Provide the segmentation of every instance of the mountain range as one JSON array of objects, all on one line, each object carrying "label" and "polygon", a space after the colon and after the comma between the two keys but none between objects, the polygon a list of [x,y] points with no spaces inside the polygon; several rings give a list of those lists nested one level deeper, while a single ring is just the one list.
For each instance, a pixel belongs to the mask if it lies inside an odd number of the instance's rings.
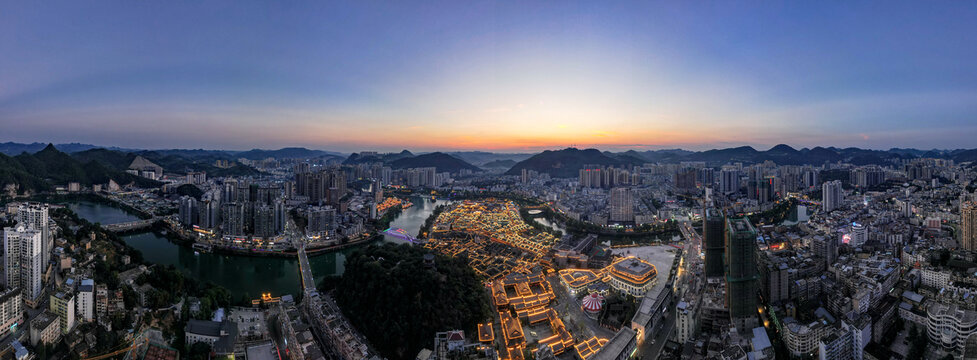
[{"label": "mountain range", "polygon": [[379,162],[396,169],[427,167],[436,167],[438,172],[457,172],[464,169],[475,171],[481,170],[479,168],[457,157],[441,152],[436,152],[416,155],[407,150],[396,153],[353,153],[342,163],[347,164],[353,164],[372,163]]},{"label": "mountain range", "polygon": [[949,159],[958,162],[977,162],[977,149],[965,150],[934,150],[926,151],[911,149],[873,150],[850,148],[820,147],[797,149],[781,143],[765,151],[757,150],[749,146],[709,150],[696,152],[683,150],[658,150],[641,152],[632,150],[618,153],[602,152],[596,149],[588,149],[582,150],[573,148],[551,151],[544,151],[514,165],[506,172],[510,175],[520,175],[522,168],[548,174],[554,177],[574,177],[586,165],[618,166],[631,165],[639,165],[646,162],[673,163],[689,161],[704,162],[709,166],[720,166],[724,164],[737,162],[748,163],[757,163],[771,161],[779,165],[821,165],[828,162],[847,162],[857,165],[884,164],[906,159],[928,157]]},{"label": "mountain range", "polygon": [[159,182],[129,174],[121,170],[106,166],[102,163],[92,160],[84,161],[60,151],[51,144],[32,154],[24,152],[12,157],[0,153],[0,184],[4,185],[14,183],[19,185],[19,192],[49,190],[55,185],[66,185],[70,182],[78,182],[86,186],[109,183],[109,179],[123,185],[133,183],[142,187],[160,186]]},{"label": "mountain range", "polygon": [[[260,160],[268,158],[282,159],[287,158],[334,158],[338,160],[345,159],[346,155],[338,152],[315,150],[299,147],[288,147],[275,150],[255,149],[244,151],[189,149],[164,149],[156,150],[134,149],[115,147],[106,147],[88,144],[74,143],[53,144],[53,146],[60,151],[70,154],[93,149],[102,149],[126,152],[139,152],[150,151],[165,155],[178,155],[188,158],[207,156],[228,160],[239,158],[245,158],[251,160]],[[0,144],[0,153],[13,156],[23,153],[36,153],[45,148],[48,144],[44,143],[21,143],[7,142]]]}]

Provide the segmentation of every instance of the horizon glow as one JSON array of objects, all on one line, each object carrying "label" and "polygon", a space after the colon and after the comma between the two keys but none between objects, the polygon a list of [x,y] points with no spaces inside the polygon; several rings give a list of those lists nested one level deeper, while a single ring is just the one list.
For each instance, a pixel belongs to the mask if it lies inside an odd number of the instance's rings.
[{"label": "horizon glow", "polygon": [[854,2],[838,3],[730,3],[444,2],[269,3],[217,2],[193,3],[111,2],[92,4],[56,1],[52,3],[8,3],[0,14],[0,122],[4,131],[0,141],[78,143],[135,148],[251,149],[298,146],[339,151],[444,151],[475,150],[525,152],[572,147],[608,150],[681,148],[699,150],[747,145],[763,150],[781,142],[796,147],[832,147],[949,149],[974,147],[977,126],[977,16],[977,3]]}]

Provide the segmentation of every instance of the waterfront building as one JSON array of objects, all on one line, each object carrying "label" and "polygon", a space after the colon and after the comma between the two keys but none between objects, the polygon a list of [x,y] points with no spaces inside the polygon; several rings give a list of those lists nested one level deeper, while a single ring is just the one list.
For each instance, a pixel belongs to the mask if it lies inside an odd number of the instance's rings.
[{"label": "waterfront building", "polygon": [[243,204],[239,204],[235,202],[221,204],[221,211],[223,234],[226,235],[236,236],[245,235],[245,208]]},{"label": "waterfront building", "polygon": [[196,198],[184,195],[179,200],[179,206],[178,213],[180,224],[186,229],[199,224],[198,219],[198,214],[199,212]]},{"label": "waterfront building", "polygon": [[336,209],[330,206],[321,206],[317,207],[310,207],[308,211],[308,222],[305,235],[313,237],[323,236],[332,232],[336,227]]}]

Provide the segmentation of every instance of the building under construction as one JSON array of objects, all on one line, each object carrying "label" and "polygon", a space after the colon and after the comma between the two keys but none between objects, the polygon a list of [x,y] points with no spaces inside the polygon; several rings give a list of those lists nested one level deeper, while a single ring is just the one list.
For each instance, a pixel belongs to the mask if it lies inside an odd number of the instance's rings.
[{"label": "building under construction", "polygon": [[729,309],[731,323],[740,331],[748,331],[758,325],[757,316],[757,292],[758,284],[756,231],[747,218],[728,219],[726,225],[726,302]]},{"label": "building under construction", "polygon": [[706,277],[723,277],[725,272],[724,262],[723,258],[724,254],[725,242],[724,232],[725,226],[725,219],[722,213],[717,209],[713,208],[709,208],[705,210],[703,218],[703,246],[705,249],[705,263],[704,269]]}]

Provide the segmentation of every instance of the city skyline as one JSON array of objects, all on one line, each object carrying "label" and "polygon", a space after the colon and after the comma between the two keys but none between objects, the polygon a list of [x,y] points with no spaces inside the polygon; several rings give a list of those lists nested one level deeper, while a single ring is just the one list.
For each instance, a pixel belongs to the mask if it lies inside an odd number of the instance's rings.
[{"label": "city skyline", "polygon": [[0,83],[0,119],[6,131],[1,141],[77,142],[133,148],[170,148],[245,149],[296,146],[345,152],[371,150],[534,152],[571,146],[609,150],[678,148],[700,150],[748,145],[762,150],[783,142],[796,148],[816,146],[941,149],[972,148],[972,137],[977,131],[977,47],[975,42],[977,6],[953,4],[861,3],[831,4],[620,4],[616,5],[528,3],[322,4],[298,3],[285,7],[219,3],[195,4],[110,3],[97,6],[67,2],[48,4],[9,4],[0,19]]}]

